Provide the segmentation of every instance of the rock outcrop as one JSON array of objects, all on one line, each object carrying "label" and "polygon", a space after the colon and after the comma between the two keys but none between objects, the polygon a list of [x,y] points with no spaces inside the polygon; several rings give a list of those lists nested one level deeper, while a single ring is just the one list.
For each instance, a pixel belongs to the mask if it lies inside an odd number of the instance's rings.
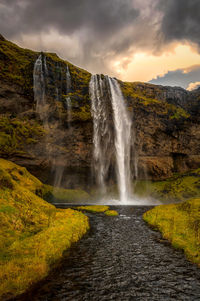
[{"label": "rock outcrop", "polygon": [[[21,48],[0,36],[0,156],[13,161],[25,167],[44,182],[53,183],[52,161],[65,170],[62,185],[67,188],[88,187],[93,183],[91,168],[93,141],[93,125],[90,110],[89,83],[91,75],[90,73],[77,67],[66,61],[61,60],[56,54],[45,53],[48,75],[46,82],[46,97],[48,105],[48,119],[49,129],[44,129],[39,115],[36,111],[36,105],[34,101],[33,86],[33,70],[35,61],[40,53]],[[131,83],[119,81],[123,93],[135,126],[135,145],[138,157],[140,178],[162,179],[170,177],[175,172],[183,172],[200,167],[200,89],[190,92],[178,87],[172,88],[137,82]],[[71,76],[71,84],[70,91],[66,91],[66,68],[68,68]],[[69,96],[71,100],[71,112],[69,117],[66,100]],[[114,174],[110,177],[115,179]]]}]

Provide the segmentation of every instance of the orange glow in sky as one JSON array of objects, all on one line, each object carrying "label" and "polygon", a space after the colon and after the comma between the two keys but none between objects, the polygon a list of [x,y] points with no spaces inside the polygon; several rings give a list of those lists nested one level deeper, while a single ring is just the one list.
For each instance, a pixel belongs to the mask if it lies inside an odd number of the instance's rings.
[{"label": "orange glow in sky", "polygon": [[[131,58],[126,57],[119,61],[113,63],[113,69],[115,69],[118,74],[119,78],[124,81],[142,81],[146,82],[158,76],[159,75],[163,75],[169,71],[173,71],[174,70],[187,68],[193,65],[200,64],[200,55],[191,46],[187,45],[183,45],[179,44],[174,49],[170,51],[164,52],[159,56],[153,55],[146,53],[137,53]],[[126,69],[122,67],[124,61],[129,60],[129,64],[127,65]]]}]

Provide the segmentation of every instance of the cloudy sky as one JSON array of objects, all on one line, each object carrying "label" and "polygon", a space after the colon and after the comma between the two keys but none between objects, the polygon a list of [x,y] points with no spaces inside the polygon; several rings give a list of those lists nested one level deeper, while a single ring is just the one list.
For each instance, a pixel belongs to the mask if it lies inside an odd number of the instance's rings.
[{"label": "cloudy sky", "polygon": [[5,37],[21,46],[37,50],[56,52],[61,57],[70,61],[75,64],[88,70],[93,73],[104,73],[128,81],[150,81],[157,84],[170,85],[178,85],[188,89],[193,89],[200,84],[200,0],[79,0],[0,0],[0,31]]}]

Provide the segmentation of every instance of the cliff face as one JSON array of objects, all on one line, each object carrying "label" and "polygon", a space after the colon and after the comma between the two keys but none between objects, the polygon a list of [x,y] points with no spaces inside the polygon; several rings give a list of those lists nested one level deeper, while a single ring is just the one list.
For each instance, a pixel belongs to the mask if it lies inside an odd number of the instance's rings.
[{"label": "cliff face", "polygon": [[[33,70],[35,61],[39,55],[39,53],[23,49],[0,37],[0,156],[6,158],[26,167],[36,176],[47,183],[52,183],[54,176],[52,169],[52,163],[64,170],[63,185],[70,188],[90,186],[93,180],[91,174],[93,124],[90,110],[89,83],[91,74],[86,71],[76,67],[69,63],[58,58],[56,54],[45,53],[48,75],[46,82],[46,97],[48,104],[48,120],[49,128],[45,129],[36,110],[33,92]],[[188,92],[180,88],[164,87],[141,83],[128,83],[119,81],[131,115],[135,129],[134,132],[136,152],[138,157],[140,178],[147,176],[152,179],[160,179],[169,177],[175,172],[180,172],[198,168],[200,164],[200,90]],[[68,65],[71,76],[71,85],[70,90],[66,90],[66,69]],[[71,108],[70,115],[66,101],[67,96],[71,98]]]}]

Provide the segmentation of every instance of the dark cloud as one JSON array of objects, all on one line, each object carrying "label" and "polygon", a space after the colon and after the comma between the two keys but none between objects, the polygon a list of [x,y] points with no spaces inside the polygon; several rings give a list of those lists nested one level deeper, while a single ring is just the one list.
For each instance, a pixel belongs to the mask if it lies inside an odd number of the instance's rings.
[{"label": "dark cloud", "polygon": [[[139,10],[133,4],[132,0],[106,0],[101,1],[87,0],[34,0],[2,0],[0,3],[0,27],[3,35],[8,38],[20,41],[20,37],[25,35],[29,39],[36,34],[40,35],[41,41],[38,36],[38,44],[36,48],[41,47],[46,35],[52,30],[57,31],[62,37],[67,36],[73,40],[75,35],[80,47],[80,51],[75,59],[71,56],[66,58],[74,62],[87,68],[87,64],[101,66],[100,69],[104,69],[106,59],[109,55],[112,57],[128,50],[132,42],[131,36],[131,32],[127,35],[123,32],[130,27],[134,28],[134,23],[137,19],[139,15]],[[63,54],[58,48],[54,47],[50,49]],[[71,48],[75,47],[72,40]]]},{"label": "dark cloud", "polygon": [[180,86],[186,89],[190,86],[191,88],[192,84],[191,86],[192,82],[194,85],[195,83],[200,81],[200,65],[196,65],[189,68],[174,70],[176,71],[170,71],[164,75],[163,76],[159,76],[155,79],[151,80],[150,83],[157,84],[157,85],[174,86]]},{"label": "dark cloud", "polygon": [[0,18],[1,28],[7,37],[11,37],[20,33],[32,33],[46,30],[52,28],[56,28],[61,33],[70,35],[83,28],[87,28],[95,34],[94,39],[96,36],[101,37],[105,37],[111,34],[113,34],[130,24],[138,17],[138,11],[133,6],[133,1],[129,0],[122,1],[118,0],[99,1],[89,0],[69,0],[65,1],[61,0],[13,0],[3,0],[2,4],[0,4]]},{"label": "dark cloud", "polygon": [[199,33],[200,23],[200,0],[163,0],[159,2],[159,9],[163,12],[163,17],[161,25],[161,31],[163,35],[165,42],[171,42],[174,40],[186,40],[191,42],[196,43],[200,46],[200,37]]},{"label": "dark cloud", "polygon": [[57,52],[60,56],[93,72],[115,74],[111,62],[116,61],[123,61],[123,69],[129,62],[128,57],[139,51],[143,51],[155,54],[161,53],[165,47],[169,46],[172,41],[186,40],[193,42],[199,45],[200,11],[200,0],[101,0],[97,1],[93,0],[0,0],[0,29],[2,34],[7,38],[15,41],[21,45],[39,50],[45,50]]}]

